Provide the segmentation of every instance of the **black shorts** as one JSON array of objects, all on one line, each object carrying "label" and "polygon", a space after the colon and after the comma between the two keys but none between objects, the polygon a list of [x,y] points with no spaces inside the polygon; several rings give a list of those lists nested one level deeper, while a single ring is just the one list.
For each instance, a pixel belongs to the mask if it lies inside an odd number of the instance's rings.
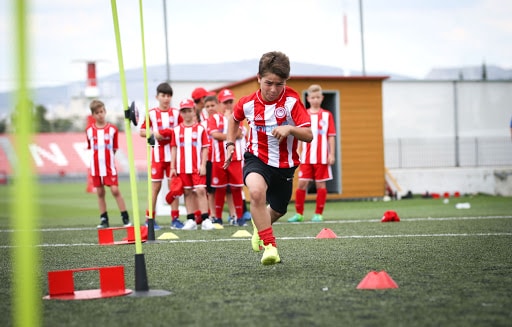
[{"label": "black shorts", "polygon": [[209,159],[206,163],[206,189],[207,193],[214,193],[215,189],[216,188],[211,187],[212,169],[212,163]]},{"label": "black shorts", "polygon": [[248,152],[244,153],[244,163],[243,172],[244,184],[246,178],[249,173],[257,173],[263,177],[268,187],[267,189],[266,196],[267,202],[273,210],[281,214],[286,214],[288,205],[292,196],[294,174],[297,167],[287,168],[278,168],[267,165],[254,155]]}]

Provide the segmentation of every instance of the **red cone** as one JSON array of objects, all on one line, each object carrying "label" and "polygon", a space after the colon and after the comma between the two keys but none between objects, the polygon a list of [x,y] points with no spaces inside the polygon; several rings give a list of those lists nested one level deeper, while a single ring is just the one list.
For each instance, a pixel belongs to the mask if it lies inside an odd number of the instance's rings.
[{"label": "red cone", "polygon": [[398,215],[395,211],[389,210],[387,211],[386,211],[381,219],[381,222],[399,222],[400,220],[399,216]]},{"label": "red cone", "polygon": [[317,239],[324,238],[337,238],[337,236],[331,229],[327,228],[323,228],[316,237]]},{"label": "red cone", "polygon": [[359,289],[381,289],[398,288],[398,286],[394,280],[384,271],[376,272],[377,271],[372,271],[366,275],[356,288]]}]

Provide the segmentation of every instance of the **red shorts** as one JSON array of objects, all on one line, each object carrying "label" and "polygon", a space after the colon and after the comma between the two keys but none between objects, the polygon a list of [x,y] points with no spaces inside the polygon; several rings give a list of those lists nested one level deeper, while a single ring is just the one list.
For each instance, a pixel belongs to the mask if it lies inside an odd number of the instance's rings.
[{"label": "red shorts", "polygon": [[153,161],[151,165],[151,175],[152,181],[162,181],[164,177],[169,177],[170,175],[170,162],[155,162]]},{"label": "red shorts", "polygon": [[332,179],[332,170],[330,165],[326,164],[300,164],[299,169],[298,179],[301,180],[309,180],[309,181],[313,180],[319,182],[327,181]]},{"label": "red shorts", "polygon": [[243,185],[242,161],[233,161],[228,167],[227,169],[222,168],[224,163],[220,162],[212,162],[212,171],[211,186],[215,188],[220,188],[225,187],[228,185],[235,187],[242,187]]},{"label": "red shorts", "polygon": [[109,186],[118,186],[118,176],[116,175],[110,175],[106,176],[91,176],[93,184],[94,187]]},{"label": "red shorts", "polygon": [[184,189],[190,189],[200,187],[206,187],[206,176],[201,176],[197,173],[194,173],[190,174],[181,174],[177,175],[182,179]]}]

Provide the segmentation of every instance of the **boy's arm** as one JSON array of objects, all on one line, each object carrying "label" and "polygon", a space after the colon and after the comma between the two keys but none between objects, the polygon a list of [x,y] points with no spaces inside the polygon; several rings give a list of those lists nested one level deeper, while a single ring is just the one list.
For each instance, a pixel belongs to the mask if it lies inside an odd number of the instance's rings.
[{"label": "boy's arm", "polygon": [[228,167],[231,162],[232,156],[234,152],[235,148],[234,144],[236,137],[238,129],[239,131],[240,122],[236,120],[235,120],[233,116],[231,116],[228,120],[228,132],[226,138],[226,158],[223,167],[225,169]]},{"label": "boy's arm", "polygon": [[171,176],[175,176],[177,175],[176,168],[177,147],[175,146],[171,146],[171,161],[170,165],[171,169]]},{"label": "boy's arm", "polygon": [[147,125],[145,120],[144,120],[141,125],[139,131],[139,135],[142,137],[146,137],[146,133]]},{"label": "boy's arm", "polygon": [[335,136],[329,136],[328,139],[329,152],[328,157],[328,163],[329,165],[333,165],[335,162]]},{"label": "boy's arm", "polygon": [[211,137],[218,141],[222,141],[226,140],[227,136],[228,135],[218,131],[214,131],[210,133]]},{"label": "boy's arm", "polygon": [[286,139],[290,134],[300,141],[306,142],[310,143],[313,139],[313,135],[310,126],[304,127],[300,127],[289,125],[279,126],[272,131],[272,135],[276,138],[281,142]]},{"label": "boy's arm", "polygon": [[204,146],[201,150],[201,159],[200,174],[201,176],[205,176],[206,174],[206,166],[208,158],[208,146]]}]

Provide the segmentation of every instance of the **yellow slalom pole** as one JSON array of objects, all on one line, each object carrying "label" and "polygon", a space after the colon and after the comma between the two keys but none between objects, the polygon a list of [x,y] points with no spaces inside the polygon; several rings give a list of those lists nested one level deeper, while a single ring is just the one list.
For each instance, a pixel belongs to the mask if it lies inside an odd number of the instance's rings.
[{"label": "yellow slalom pole", "polygon": [[13,269],[13,316],[14,326],[40,326],[41,302],[38,278],[40,266],[38,251],[36,247],[40,238],[36,230],[38,226],[36,217],[37,211],[37,201],[31,201],[29,206],[24,199],[37,199],[37,185],[34,181],[34,176],[29,149],[29,145],[32,140],[33,123],[30,96],[27,83],[28,79],[28,39],[27,0],[12,0],[16,37],[15,53],[13,57],[17,59],[16,74],[18,82],[16,95],[17,117],[15,125],[15,148],[17,160],[13,190],[13,202],[10,216],[14,230],[13,237],[14,247],[12,251]]},{"label": "yellow slalom pole", "polygon": [[121,44],[117,11],[116,0],[111,0],[112,12],[115,33],[119,67],[120,81],[121,85],[123,106],[125,108],[125,129],[128,153],[128,157],[130,172],[130,180],[132,199],[132,204],[134,216],[134,229],[136,250],[135,259],[135,287],[136,291],[148,291],[149,289],[144,256],[142,252],[142,246],[140,228],[140,224],[137,187],[136,181],[133,148],[131,129],[131,122],[126,111],[129,110],[126,83]]},{"label": "yellow slalom pole", "polygon": [[[147,71],[145,49],[144,27],[143,18],[143,9],[142,0],[139,0],[140,23],[141,29],[141,38],[142,50],[143,66],[144,86],[145,108],[146,136],[147,141],[148,141],[150,137],[149,128],[149,105],[148,94]],[[148,206],[149,218],[153,217],[152,197],[153,195],[152,189],[151,172],[151,146],[146,141],[147,147],[147,172],[148,176],[147,180],[148,194]],[[154,228],[154,220],[148,220],[148,241],[155,241]]]}]

